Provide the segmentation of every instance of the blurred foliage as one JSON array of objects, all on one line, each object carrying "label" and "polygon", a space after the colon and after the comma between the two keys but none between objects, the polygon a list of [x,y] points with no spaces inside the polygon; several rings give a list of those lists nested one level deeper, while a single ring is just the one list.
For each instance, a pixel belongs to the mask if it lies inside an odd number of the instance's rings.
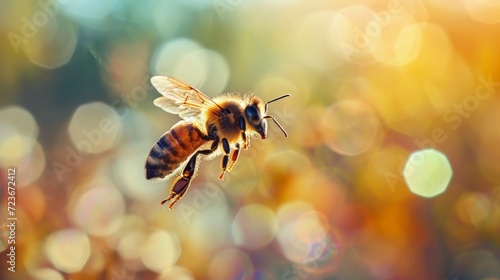
[{"label": "blurred foliage", "polygon": [[[312,1],[282,0],[96,1],[73,0],[7,1],[0,2],[0,54],[0,97],[1,243],[1,279],[422,279],[500,279],[500,130],[497,123],[500,119],[500,54],[500,4],[494,0],[431,1],[403,0]],[[218,180],[220,160],[204,161],[187,195],[170,212],[158,203],[168,194],[169,182],[151,183],[144,178],[144,160],[155,141],[180,119],[151,104],[159,94],[148,81],[153,75],[169,75],[194,86],[211,97],[224,92],[255,93],[266,101],[288,92],[293,97],[271,104],[269,112],[289,131],[286,139],[271,121],[268,140],[255,139],[223,182]],[[16,273],[7,270],[10,250],[7,203],[7,169],[16,167]]]}]

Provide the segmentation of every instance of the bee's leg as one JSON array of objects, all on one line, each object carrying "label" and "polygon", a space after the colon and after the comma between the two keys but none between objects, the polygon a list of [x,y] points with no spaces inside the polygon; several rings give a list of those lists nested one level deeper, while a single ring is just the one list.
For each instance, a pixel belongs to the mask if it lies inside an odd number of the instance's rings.
[{"label": "bee's leg", "polygon": [[245,120],[243,116],[242,115],[239,119],[239,127],[242,132],[243,148],[244,150],[248,149],[249,145],[249,141],[247,140],[246,133],[246,125]]},{"label": "bee's leg", "polygon": [[191,179],[187,177],[182,176],[178,176],[172,185],[169,196],[164,200],[161,203],[161,205],[172,199],[172,201],[169,206],[169,209],[173,210],[172,209],[176,202],[180,200],[187,191],[190,185],[191,181]]},{"label": "bee's leg", "polygon": [[223,138],[222,141],[222,145],[224,153],[225,153],[222,160],[221,173],[219,177],[220,180],[223,180],[224,174],[227,168],[228,162],[229,160],[230,146],[226,138]]},{"label": "bee's leg", "polygon": [[236,145],[236,149],[232,151],[231,160],[228,167],[227,166],[227,171],[231,171],[238,158],[240,149],[240,146],[238,142]]},{"label": "bee's leg", "polygon": [[178,200],[180,200],[187,191],[191,183],[191,180],[196,168],[197,158],[199,151],[191,157],[183,171],[182,176],[177,177],[173,183],[170,189],[170,194],[166,199],[161,202],[161,205],[172,199],[170,206],[169,204],[169,209],[173,209],[173,207]]},{"label": "bee's leg", "polygon": [[242,133],[243,137],[242,137],[244,141],[243,145],[243,149],[246,150],[250,147],[250,139],[246,137],[246,133],[244,132]]},{"label": "bee's leg", "polygon": [[183,171],[182,176],[177,177],[173,183],[171,187],[169,196],[161,202],[161,205],[172,199],[170,206],[169,204],[169,209],[173,209],[174,204],[181,199],[187,191],[191,183],[192,176],[193,176],[196,170],[197,158],[199,154],[207,155],[211,153],[217,149],[218,144],[218,140],[215,140],[212,144],[211,149],[204,150],[196,152],[189,160]]},{"label": "bee's leg", "polygon": [[250,147],[249,140],[248,138],[247,140],[246,133],[244,132],[242,132],[243,145],[243,149],[246,150]]}]

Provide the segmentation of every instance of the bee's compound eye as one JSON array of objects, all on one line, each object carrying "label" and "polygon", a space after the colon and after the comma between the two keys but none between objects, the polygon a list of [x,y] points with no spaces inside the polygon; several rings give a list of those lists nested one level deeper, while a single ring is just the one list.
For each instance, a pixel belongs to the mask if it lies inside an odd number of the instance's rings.
[{"label": "bee's compound eye", "polygon": [[245,114],[248,120],[250,120],[254,125],[258,125],[261,123],[262,119],[260,113],[257,108],[253,105],[250,105],[245,108]]}]

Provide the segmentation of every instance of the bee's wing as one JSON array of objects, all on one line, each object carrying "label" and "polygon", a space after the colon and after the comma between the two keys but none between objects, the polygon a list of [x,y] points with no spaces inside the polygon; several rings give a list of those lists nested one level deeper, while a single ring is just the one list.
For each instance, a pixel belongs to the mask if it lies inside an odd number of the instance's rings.
[{"label": "bee's wing", "polygon": [[217,115],[221,108],[210,98],[195,88],[171,77],[163,76],[155,76],[151,78],[151,82],[153,85],[163,96],[154,100],[155,105],[170,113],[177,114],[182,118],[186,119],[198,116],[204,110],[214,110]]}]

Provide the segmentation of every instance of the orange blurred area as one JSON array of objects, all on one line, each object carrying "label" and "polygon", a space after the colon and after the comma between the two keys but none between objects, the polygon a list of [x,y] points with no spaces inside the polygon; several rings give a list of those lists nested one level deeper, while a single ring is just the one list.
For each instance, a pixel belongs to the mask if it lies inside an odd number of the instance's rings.
[{"label": "orange blurred area", "polygon": [[[0,279],[156,279],[167,280],[212,279],[271,280],[347,279],[457,279],[500,280],[500,130],[496,121],[500,121],[500,3],[493,0],[399,0],[313,1],[279,0],[101,1],[66,0],[6,1],[0,3],[1,58],[0,69]],[[267,139],[250,138],[250,148],[241,151],[234,168],[219,181],[222,157],[202,160],[193,184],[171,211],[159,203],[168,196],[172,180],[157,182],[145,180],[145,161],[154,143],[181,118],[152,104],[160,94],[150,82],[151,76],[169,75],[213,97],[222,93],[253,94],[267,101],[288,93],[292,96],[269,104],[268,113],[285,128],[288,138],[269,117]]]}]

